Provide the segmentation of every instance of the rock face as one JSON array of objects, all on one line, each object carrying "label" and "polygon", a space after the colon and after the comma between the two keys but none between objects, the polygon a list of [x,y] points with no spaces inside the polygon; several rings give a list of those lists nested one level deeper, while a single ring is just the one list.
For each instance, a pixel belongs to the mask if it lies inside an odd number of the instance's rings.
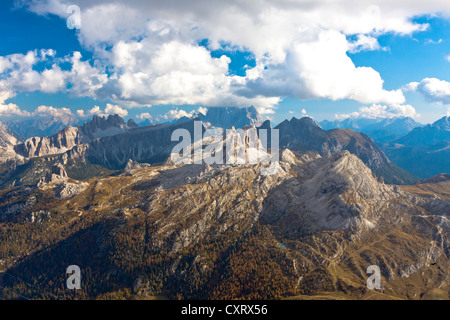
[{"label": "rock face", "polygon": [[69,178],[68,177],[67,173],[63,165],[59,163],[57,163],[52,167],[50,172],[44,177],[42,177],[37,186],[40,187],[46,186],[48,184],[56,184],[63,183],[67,182]]},{"label": "rock face", "polygon": [[68,182],[70,180],[64,167],[61,163],[56,163],[51,169],[49,173],[38,182],[37,187],[43,189],[47,189],[51,188],[55,193],[56,198],[61,199],[69,199],[83,192],[88,187],[88,183],[84,182]]},{"label": "rock face", "polygon": [[27,139],[24,143],[15,146],[15,151],[22,156],[29,158],[45,156],[45,155],[60,154],[72,149],[74,146],[85,143],[88,143],[96,139],[116,135],[125,132],[130,129],[138,126],[131,120],[127,125],[119,115],[111,115],[106,118],[95,115],[91,121],[87,122],[83,126],[71,127],[67,127],[50,137],[35,137]]},{"label": "rock face", "polygon": [[20,142],[20,140],[9,128],[6,124],[0,122],[0,164],[4,163],[11,160],[15,162],[20,163],[23,161],[22,157],[16,154],[14,150],[14,146]]},{"label": "rock face", "polygon": [[191,121],[178,124],[169,124],[131,129],[121,134],[106,137],[94,140],[87,145],[84,154],[86,159],[88,159],[91,163],[98,164],[110,169],[124,169],[130,159],[142,163],[163,163],[168,159],[174,147],[180,141],[172,141],[172,133],[178,129],[187,129],[193,139],[194,135],[194,120]]},{"label": "rock face", "polygon": [[20,141],[13,133],[5,123],[0,122],[0,147],[6,148],[7,147],[11,147],[15,145],[20,142]]},{"label": "rock face", "polygon": [[27,139],[24,143],[15,146],[15,151],[19,154],[25,157],[30,158],[45,156],[46,155],[63,153],[71,149],[75,146],[83,142],[83,137],[80,133],[78,128],[69,126],[50,137],[35,137]]},{"label": "rock face", "polygon": [[134,161],[130,159],[127,163],[127,164],[124,170],[127,172],[129,172],[140,169],[148,167],[151,167],[151,165],[147,163],[140,163],[136,161]]}]

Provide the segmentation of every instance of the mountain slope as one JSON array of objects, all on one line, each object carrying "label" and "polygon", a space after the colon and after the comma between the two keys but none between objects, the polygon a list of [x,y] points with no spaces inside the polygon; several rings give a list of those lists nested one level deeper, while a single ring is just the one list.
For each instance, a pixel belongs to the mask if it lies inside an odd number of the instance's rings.
[{"label": "mountain slope", "polygon": [[314,151],[322,153],[332,153],[347,150],[356,155],[378,175],[390,183],[405,184],[417,181],[415,177],[391,163],[382,150],[375,144],[371,138],[364,134],[348,129],[334,129],[326,131],[321,128],[310,118],[306,117],[301,119],[292,118],[289,122],[287,119],[275,128],[279,130],[280,138],[280,147],[289,149],[300,152]]},{"label": "mountain slope", "polygon": [[[17,294],[40,299],[147,298],[161,294],[173,299],[268,299],[323,295],[362,299],[377,296],[392,298],[418,299],[448,286],[449,258],[448,242],[449,232],[448,216],[450,204],[442,200],[422,198],[403,192],[400,188],[381,184],[359,158],[345,151],[324,158],[316,153],[295,154],[284,149],[278,173],[270,176],[260,176],[261,165],[222,166],[192,165],[148,167],[134,169],[115,176],[90,179],[84,189],[63,200],[59,196],[59,184],[47,185],[45,189],[18,188],[0,193],[0,258],[8,276],[3,276],[1,298],[20,298]],[[82,268],[83,286],[77,293],[64,289],[67,264],[76,264]],[[370,291],[366,285],[366,268],[371,265],[381,266],[382,290]],[[17,278],[34,285],[25,286]]]}]

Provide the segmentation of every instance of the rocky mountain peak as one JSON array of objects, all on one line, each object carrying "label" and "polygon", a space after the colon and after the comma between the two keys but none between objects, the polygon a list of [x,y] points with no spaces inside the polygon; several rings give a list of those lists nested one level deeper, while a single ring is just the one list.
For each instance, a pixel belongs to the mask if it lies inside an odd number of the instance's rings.
[{"label": "rocky mountain peak", "polygon": [[132,120],[128,122],[132,127],[129,127],[125,122],[123,118],[116,114],[105,117],[96,115],[95,114],[91,120],[83,124],[80,128],[84,135],[88,136],[91,139],[95,139],[99,138],[120,133],[133,127],[133,128],[137,127],[136,123]]},{"label": "rocky mountain peak", "polygon": [[450,131],[450,116],[444,116],[444,117],[438,120],[432,124],[432,126],[437,127],[441,129],[446,131]]},{"label": "rocky mountain peak", "polygon": [[61,163],[57,163],[52,166],[51,170],[46,176],[41,178],[37,185],[38,187],[42,187],[47,185],[48,184],[55,184],[67,182],[69,178],[66,171],[64,167]]},{"label": "rocky mountain peak", "polygon": [[258,126],[262,124],[262,118],[259,114],[255,107],[251,106],[243,108],[237,107],[212,107],[207,110],[206,116],[199,112],[198,117],[205,123],[210,123],[214,127],[220,127],[225,129],[229,129],[233,126],[236,128],[242,128],[246,126]]}]

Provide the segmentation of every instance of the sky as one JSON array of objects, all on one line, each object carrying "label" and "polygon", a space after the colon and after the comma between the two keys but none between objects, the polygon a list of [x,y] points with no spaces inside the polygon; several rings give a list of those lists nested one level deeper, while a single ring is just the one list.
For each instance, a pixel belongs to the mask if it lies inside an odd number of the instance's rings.
[{"label": "sky", "polygon": [[220,106],[256,107],[263,116],[276,124],[287,118],[309,116],[319,121],[326,119],[413,117],[417,122],[430,123],[450,113],[450,2],[439,0],[371,0],[277,0],[228,0],[105,1],[69,0],[9,0],[0,2],[0,121],[19,117],[58,116],[70,115],[82,120],[93,116],[115,113],[138,122],[149,119],[155,122],[193,115],[208,108]]}]

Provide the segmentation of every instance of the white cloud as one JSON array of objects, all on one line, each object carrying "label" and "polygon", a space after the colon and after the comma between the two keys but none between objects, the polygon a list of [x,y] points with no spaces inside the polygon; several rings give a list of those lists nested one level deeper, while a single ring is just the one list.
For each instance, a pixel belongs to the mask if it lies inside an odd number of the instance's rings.
[{"label": "white cloud", "polygon": [[34,111],[30,112],[22,110],[20,107],[15,104],[11,103],[8,104],[0,103],[0,116],[5,117],[34,117],[38,116],[41,117],[45,117],[49,116],[62,119],[69,119],[74,117],[72,111],[68,108],[54,108],[56,107],[42,105],[37,107]]},{"label": "white cloud", "polygon": [[104,114],[117,114],[121,117],[124,117],[128,115],[128,111],[124,109],[117,105],[107,104],[104,112],[106,113]]},{"label": "white cloud", "polygon": [[449,62],[450,62],[450,55],[448,55],[444,58]]},{"label": "white cloud", "polygon": [[113,114],[117,114],[121,117],[125,117],[128,115],[128,111],[126,109],[122,108],[118,105],[114,105],[108,103],[103,111],[99,106],[95,106],[89,110],[85,111],[86,110],[77,110],[77,113],[78,117],[82,118],[86,118],[91,117],[95,115],[103,116],[107,116]]},{"label": "white cloud", "polygon": [[349,52],[354,53],[362,51],[370,51],[379,50],[381,49],[386,50],[386,48],[382,48],[379,44],[378,39],[372,36],[368,36],[360,34],[358,36],[356,41],[350,43],[349,48]]},{"label": "white cloud", "polygon": [[140,113],[142,114],[135,116],[139,119],[144,120],[149,119],[147,120],[151,120],[154,118],[148,113]]},{"label": "white cloud", "polygon": [[[364,50],[381,50],[377,37],[388,32],[405,35],[427,29],[429,25],[412,22],[412,18],[420,14],[441,12],[447,16],[450,12],[450,3],[437,0],[422,1],[410,0],[314,1],[275,1],[261,0],[256,4],[252,0],[208,1],[144,1],[132,0],[124,1],[50,0],[24,0],[25,5],[32,11],[41,14],[53,13],[67,19],[67,5],[72,4],[80,5],[83,24],[78,34],[81,44],[95,53],[96,69],[76,54],[71,58],[72,70],[62,74],[54,68],[55,81],[39,89],[49,91],[62,90],[63,82],[71,84],[70,93],[111,100],[123,106],[162,104],[199,104],[211,106],[227,105],[256,106],[260,112],[271,113],[282,97],[299,98],[352,99],[365,104],[379,104],[396,105],[403,104],[405,99],[401,90],[384,90],[381,75],[371,67],[356,67],[346,53]],[[225,56],[213,58],[210,51],[221,47],[250,51],[255,56],[256,68],[248,69],[245,77],[229,75],[230,59]],[[35,73],[30,73],[27,78],[30,84],[41,83]],[[209,39],[208,49],[198,45],[198,40]],[[8,63],[0,61],[0,70],[8,68]],[[348,41],[346,36],[356,36],[356,41]],[[104,71],[107,66],[110,73],[109,78]]]},{"label": "white cloud", "polygon": [[73,115],[70,109],[66,108],[55,108],[51,106],[48,106],[42,105],[38,107],[37,107],[33,113],[31,114],[34,115],[50,115],[56,117],[71,116]]},{"label": "white cloud", "polygon": [[287,57],[287,63],[280,65],[271,65],[266,69],[260,67],[259,76],[253,81],[248,81],[242,87],[242,94],[251,97],[256,94],[269,94],[281,96],[287,96],[300,99],[307,99],[322,98],[335,100],[344,99],[352,99],[365,104],[374,103],[399,104],[404,103],[405,99],[401,90],[388,91],[383,89],[383,81],[378,72],[368,67],[356,67],[346,53],[350,47],[345,35],[335,31],[321,31],[317,37],[310,41],[305,41],[294,44]]},{"label": "white cloud", "polygon": [[419,82],[413,82],[407,85],[410,90],[414,90],[420,93],[429,101],[433,102],[437,102],[445,104],[450,104],[450,82],[449,82],[435,78],[426,78]]},{"label": "white cloud", "polygon": [[430,39],[427,39],[425,42],[425,44],[439,44],[443,42],[443,39],[434,40]]},{"label": "white cloud", "polygon": [[340,120],[348,118],[367,118],[369,119],[382,118],[409,117],[414,118],[420,117],[420,115],[416,112],[415,108],[410,105],[396,105],[398,104],[390,105],[384,105],[374,104],[368,107],[366,106],[361,107],[358,112],[354,112],[349,114],[336,114],[335,117]]},{"label": "white cloud", "polygon": [[[95,91],[101,88],[107,82],[107,75],[92,67],[89,62],[81,60],[81,54],[75,51],[72,56],[68,56],[62,59],[55,58],[56,52],[49,48],[48,50],[30,51],[25,54],[16,54],[0,57],[0,101],[4,102],[13,97],[19,92],[28,92],[39,91],[47,93],[68,92],[76,96],[85,96],[96,97]],[[41,62],[49,63],[52,66],[41,71],[35,71],[36,65]],[[59,64],[68,62],[71,66],[71,70],[62,70]],[[69,89],[66,88],[70,85]]]},{"label": "white cloud", "polygon": [[17,116],[28,116],[31,114],[27,113],[29,112],[23,111],[17,105],[12,103],[6,104],[0,103],[0,116],[4,117]]},{"label": "white cloud", "polygon": [[87,111],[87,113],[83,110],[77,110],[77,114],[80,118],[84,118],[89,117],[94,115],[98,115],[102,113],[102,111],[99,106],[94,106],[93,108]]},{"label": "white cloud", "polygon": [[189,112],[187,112],[184,110],[177,108],[171,110],[165,114],[161,116],[159,116],[159,119],[170,120],[176,120],[184,117],[192,119],[193,118],[197,117],[199,113],[206,115],[207,111],[207,108],[201,107],[200,106],[197,110],[193,110]]}]

